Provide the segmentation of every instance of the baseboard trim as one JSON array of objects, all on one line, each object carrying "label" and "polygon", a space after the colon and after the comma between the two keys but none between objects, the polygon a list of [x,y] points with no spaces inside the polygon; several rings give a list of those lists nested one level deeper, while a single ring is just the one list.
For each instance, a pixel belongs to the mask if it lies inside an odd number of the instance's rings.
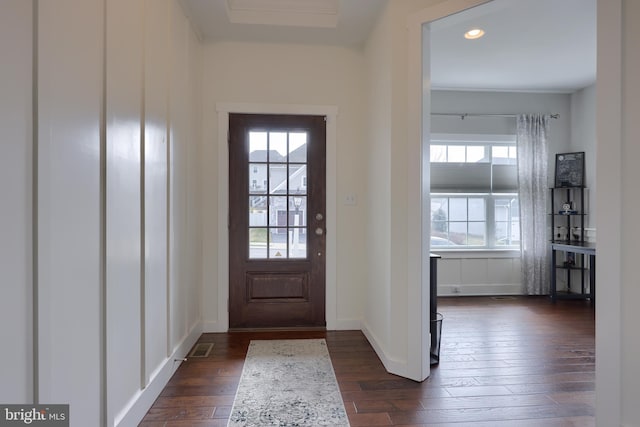
[{"label": "baseboard trim", "polygon": [[370,329],[367,324],[363,321],[361,330],[382,362],[385,368],[389,373],[400,376],[405,378],[409,378],[408,371],[408,367],[407,363],[393,358],[388,355],[381,344],[381,342]]},{"label": "baseboard trim", "polygon": [[522,295],[522,285],[518,283],[516,284],[438,284],[438,296],[485,296],[508,295]]},{"label": "baseboard trim", "polygon": [[227,332],[227,328],[225,327],[223,328],[220,322],[216,321],[204,321],[203,324],[203,333],[223,333]]},{"label": "baseboard trim", "polygon": [[[337,319],[333,322],[331,327],[329,327],[329,321],[326,330],[361,330],[362,326],[362,319]],[[220,322],[216,321],[204,321],[203,324],[203,333],[225,333],[231,330],[231,328],[222,328]]]},{"label": "baseboard trim", "polygon": [[114,420],[113,426],[122,427],[133,427],[138,426],[141,421],[179,366],[190,350],[202,334],[202,322],[196,322],[190,331],[176,347],[171,355],[165,359],[160,368],[155,371],[155,374],[146,387],[135,394],[127,405]]},{"label": "baseboard trim", "polygon": [[330,330],[362,330],[362,319],[337,319],[334,326],[336,327]]},{"label": "baseboard trim", "polygon": [[292,332],[301,331],[309,331],[313,332],[320,331],[327,331],[326,327],[309,327],[302,326],[298,327],[268,327],[258,328],[254,327],[240,328],[229,328],[228,332],[239,332],[237,333],[246,332],[287,332],[294,331]]}]

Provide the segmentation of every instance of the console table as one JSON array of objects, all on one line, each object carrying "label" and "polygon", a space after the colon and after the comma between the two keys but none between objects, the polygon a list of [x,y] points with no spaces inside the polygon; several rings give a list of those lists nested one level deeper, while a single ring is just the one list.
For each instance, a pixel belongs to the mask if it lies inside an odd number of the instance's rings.
[{"label": "console table", "polygon": [[[560,298],[585,299],[589,299],[595,304],[596,276],[596,248],[595,243],[576,241],[571,241],[557,242],[551,242],[551,297],[553,302]],[[558,295],[556,287],[556,269],[559,268],[556,264],[556,258],[557,252],[580,254],[587,256],[589,264],[589,291],[585,292],[584,283],[583,281],[580,293],[570,293],[566,295]],[[568,270],[566,275],[570,276],[572,270]]]}]

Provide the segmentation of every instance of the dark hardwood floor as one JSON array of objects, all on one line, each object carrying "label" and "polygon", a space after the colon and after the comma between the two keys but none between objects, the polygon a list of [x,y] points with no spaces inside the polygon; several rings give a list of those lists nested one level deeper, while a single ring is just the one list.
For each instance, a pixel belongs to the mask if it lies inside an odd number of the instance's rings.
[{"label": "dark hardwood floor", "polygon": [[461,297],[439,299],[438,311],[444,315],[440,363],[432,367],[431,375],[426,381],[419,383],[388,374],[362,333],[357,331],[301,332],[242,332],[223,334],[204,334],[198,342],[211,342],[215,345],[207,358],[192,358],[182,364],[140,424],[144,427],[209,426],[226,426],[249,341],[253,339],[308,338],[325,337],[350,421],[351,426],[398,426],[543,427],[594,426],[595,354],[595,321],[593,305],[584,301],[559,301],[554,305],[546,297]]}]

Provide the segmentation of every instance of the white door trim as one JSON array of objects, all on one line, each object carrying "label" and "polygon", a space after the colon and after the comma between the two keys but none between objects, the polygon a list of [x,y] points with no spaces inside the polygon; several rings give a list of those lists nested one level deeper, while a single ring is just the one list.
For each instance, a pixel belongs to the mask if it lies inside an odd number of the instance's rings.
[{"label": "white door trim", "polygon": [[220,332],[227,331],[229,326],[228,300],[229,294],[229,275],[228,254],[229,242],[228,223],[229,201],[228,193],[229,179],[228,163],[229,159],[228,145],[229,113],[264,114],[280,114],[323,115],[327,117],[326,138],[326,297],[326,321],[328,330],[342,329],[338,323],[337,314],[337,282],[336,277],[337,253],[336,244],[337,184],[336,180],[337,146],[337,126],[338,106],[245,103],[216,103],[218,126],[218,219],[218,316],[217,323]]},{"label": "white door trim", "polygon": [[407,17],[408,39],[407,88],[408,94],[408,184],[408,220],[409,228],[420,231],[408,237],[408,254],[419,254],[408,259],[408,298],[407,302],[408,330],[408,345],[407,376],[418,381],[424,380],[430,373],[430,319],[429,315],[430,299],[429,293],[430,281],[429,267],[430,237],[430,214],[428,142],[430,138],[430,80],[429,23],[461,11],[487,2],[489,0],[449,0],[413,13]]}]

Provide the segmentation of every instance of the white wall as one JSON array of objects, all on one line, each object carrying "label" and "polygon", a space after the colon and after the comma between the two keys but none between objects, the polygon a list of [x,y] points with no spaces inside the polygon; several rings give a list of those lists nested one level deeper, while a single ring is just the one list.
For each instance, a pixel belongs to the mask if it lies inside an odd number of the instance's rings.
[{"label": "white wall", "polygon": [[144,382],[150,382],[162,367],[166,356],[170,354],[172,349],[168,339],[168,258],[168,161],[169,153],[168,148],[169,122],[168,93],[171,58],[167,53],[172,3],[167,1],[145,0],[144,29],[144,203],[144,294],[143,321],[145,326],[144,343]]},{"label": "white wall", "polygon": [[520,257],[519,252],[509,251],[476,251],[469,253],[450,251],[440,251],[436,248],[432,248],[432,252],[442,256],[438,263],[438,296],[445,296],[518,295],[522,294]]},{"label": "white wall", "polygon": [[141,220],[141,133],[143,82],[143,4],[141,0],[108,0],[106,11],[106,199],[106,314],[107,420],[114,420],[132,397],[143,385],[141,369],[142,345],[141,303],[142,297],[140,288],[142,255],[141,250],[142,225]]},{"label": "white wall", "polygon": [[[640,322],[640,316],[637,304],[640,299],[640,289],[637,271],[637,244],[640,239],[640,230],[637,213],[640,212],[640,197],[638,197],[638,183],[640,179],[640,169],[637,162],[640,157],[640,145],[638,141],[640,134],[640,83],[638,79],[640,72],[640,53],[637,48],[640,38],[640,29],[637,24],[640,14],[640,3],[632,0],[623,0],[622,5],[622,49],[622,114],[621,181],[622,198],[616,206],[598,204],[601,215],[598,224],[613,220],[609,214],[613,211],[617,218],[618,208],[621,216],[620,229],[621,234],[620,247],[622,252],[620,261],[622,301],[621,320],[622,325],[621,360],[620,370],[622,378],[622,426],[640,426],[640,406],[635,396],[640,396],[640,361],[636,355],[640,354],[640,335],[637,326]],[[598,187],[601,193],[607,191],[612,183],[607,177],[601,185],[598,172]],[[598,282],[602,284],[600,294],[606,292],[606,279]],[[598,142],[604,145],[606,135],[599,135]]]},{"label": "white wall", "polygon": [[[622,403],[624,387],[623,374],[631,379],[631,372],[624,372],[622,364],[623,338],[627,332],[622,330],[623,320],[626,316],[622,311],[623,287],[622,260],[623,248],[621,222],[624,212],[620,206],[623,200],[622,181],[622,152],[624,145],[622,122],[624,113],[622,101],[622,70],[623,44],[633,41],[633,34],[625,34],[630,31],[622,27],[622,5],[629,2],[622,0],[608,1],[598,0],[598,55],[597,100],[597,186],[609,190],[599,192],[596,202],[598,208],[609,210],[608,221],[602,214],[597,224],[598,232],[597,266],[596,278],[597,284],[610,283],[605,293],[598,287],[596,314],[596,425],[624,425]],[[626,81],[630,88],[637,87],[637,83]]]},{"label": "white wall", "polygon": [[638,145],[640,104],[640,83],[637,78],[640,71],[640,58],[636,47],[640,39],[640,32],[636,24],[640,11],[640,4],[632,0],[604,1],[598,2],[598,44],[597,123],[597,206],[599,213],[597,224],[598,259],[597,282],[599,286],[596,314],[596,406],[597,425],[640,426],[640,409],[634,396],[640,395],[640,362],[636,356],[640,350],[637,325],[640,321],[640,315],[636,304],[640,295],[637,276],[637,244],[640,234],[637,219],[639,205],[637,185],[640,175],[636,160],[640,154]]},{"label": "white wall", "polygon": [[637,77],[640,71],[640,60],[636,46],[640,41],[640,32],[635,22],[640,14],[640,4],[631,0],[598,0],[598,75],[596,91],[597,121],[597,144],[596,185],[598,189],[596,203],[599,212],[597,224],[597,274],[598,292],[596,310],[596,424],[627,427],[640,426],[640,408],[635,397],[640,394],[640,361],[635,355],[640,352],[637,326],[640,321],[640,313],[636,307],[639,296],[636,249],[640,231],[637,224],[638,197],[636,184],[640,178],[640,172],[637,165],[640,105],[640,83]]},{"label": "white wall", "polygon": [[183,357],[201,332],[200,287],[200,221],[198,197],[200,124],[199,105],[201,54],[199,43],[177,2],[170,0],[107,1],[106,99],[106,257],[107,387],[107,424],[136,425],[176,368],[175,358]]},{"label": "white wall", "polygon": [[6,0],[0,6],[0,55],[2,62],[0,69],[0,128],[3,132],[0,148],[0,226],[1,241],[0,246],[0,312],[3,320],[0,324],[0,341],[4,350],[0,356],[0,402],[20,404],[33,401],[32,372],[32,334],[33,327],[32,292],[32,151],[32,2],[21,0]]},{"label": "white wall", "polygon": [[595,84],[571,94],[571,140],[569,151],[585,151],[585,185],[587,188],[587,210],[588,214],[585,219],[586,227],[595,227],[597,215],[595,207],[596,193],[596,86]]},{"label": "white wall", "polygon": [[385,10],[369,39],[366,45],[368,110],[367,133],[368,144],[365,152],[367,163],[365,171],[370,189],[376,190],[367,200],[367,248],[368,276],[364,293],[365,303],[363,329],[388,370],[392,362],[387,354],[391,336],[391,267],[389,261],[391,254],[391,175],[391,150],[392,120],[391,116],[392,100],[392,41],[390,37],[392,26],[389,11]]},{"label": "white wall", "polygon": [[[415,127],[420,127],[422,116],[419,109],[423,85],[423,77],[419,71],[416,81],[408,80],[411,71],[421,70],[423,58],[414,49],[409,53],[410,35],[414,37],[412,48],[418,47],[423,39],[419,24],[407,30],[416,13],[444,2],[406,0],[387,3],[366,45],[367,75],[369,92],[368,107],[368,174],[370,182],[370,198],[367,219],[369,276],[365,292],[367,296],[363,326],[363,330],[387,368],[391,372],[419,380],[428,375],[428,366],[423,365],[426,356],[424,343],[428,336],[428,325],[424,324],[423,317],[429,303],[424,282],[428,283],[428,272],[421,248],[422,230],[421,216],[422,166],[420,132],[414,129],[409,130],[411,121]],[[419,62],[413,68],[409,67],[410,57]],[[409,86],[419,100],[409,98]]]},{"label": "white wall", "polygon": [[[199,43],[176,0],[62,0],[54,2],[37,2],[37,28],[32,28],[32,1],[5,1],[0,4],[0,52],[8,62],[0,71],[0,121],[7,137],[1,145],[2,181],[12,186],[1,185],[3,220],[0,250],[3,274],[2,339],[13,349],[2,356],[1,401],[12,403],[37,403],[70,403],[71,426],[137,425],[179,364],[174,359],[184,357],[201,332],[200,287],[201,252],[199,203],[201,52]],[[31,55],[37,56],[37,108],[35,160],[32,160]],[[37,222],[37,260],[31,268],[31,217]],[[32,311],[37,315],[37,335],[32,335]],[[32,278],[36,279],[37,299],[31,300]],[[33,51],[30,37],[37,33],[37,50]],[[31,195],[37,195],[37,206],[31,207]],[[38,369],[33,370],[32,352]],[[35,170],[37,182],[30,181]]]},{"label": "white wall", "polygon": [[[170,324],[171,349],[175,350],[184,344],[185,337],[201,327],[203,310],[201,277],[202,247],[201,227],[202,221],[200,192],[201,180],[201,122],[203,49],[177,1],[171,1],[169,54],[170,58],[169,105],[169,120],[170,158],[169,162],[170,184],[169,194],[170,200],[169,222],[170,282],[169,296],[171,325]],[[155,3],[150,0],[149,7],[155,7]]]},{"label": "white wall", "polygon": [[103,345],[103,301],[101,277],[102,255],[101,225],[102,221],[101,192],[101,135],[103,24],[103,5],[101,0],[63,0],[55,2],[39,2],[38,15],[38,177],[37,185],[38,203],[38,258],[36,267],[38,276],[38,401],[42,403],[69,403],[73,412],[72,425],[100,425],[102,420],[102,403],[104,358]]},{"label": "white wall", "polygon": [[[335,253],[327,252],[327,257],[336,259],[334,279],[329,275],[326,280],[335,280],[336,293],[326,307],[335,306],[336,324],[332,326],[338,329],[359,328],[362,315],[362,297],[366,272],[365,256],[366,248],[363,218],[366,214],[367,201],[364,151],[364,121],[366,106],[363,80],[364,64],[362,52],[354,49],[338,47],[225,42],[208,44],[204,50],[203,129],[204,138],[202,199],[203,203],[204,258],[208,261],[203,264],[204,297],[203,302],[205,329],[211,331],[225,331],[228,318],[225,301],[219,301],[219,294],[228,288],[228,280],[220,272],[226,269],[227,244],[223,235],[219,234],[218,225],[226,216],[228,176],[219,177],[219,164],[226,165],[225,141],[218,141],[217,105],[224,104],[285,108],[295,112],[297,108],[320,106],[337,107],[335,153],[328,152],[328,172],[338,184],[334,195],[328,188],[328,204],[336,207],[336,218],[326,218],[336,224],[335,229],[327,228],[327,238],[335,241]],[[356,205],[345,205],[344,197],[351,194],[356,196]]]}]

